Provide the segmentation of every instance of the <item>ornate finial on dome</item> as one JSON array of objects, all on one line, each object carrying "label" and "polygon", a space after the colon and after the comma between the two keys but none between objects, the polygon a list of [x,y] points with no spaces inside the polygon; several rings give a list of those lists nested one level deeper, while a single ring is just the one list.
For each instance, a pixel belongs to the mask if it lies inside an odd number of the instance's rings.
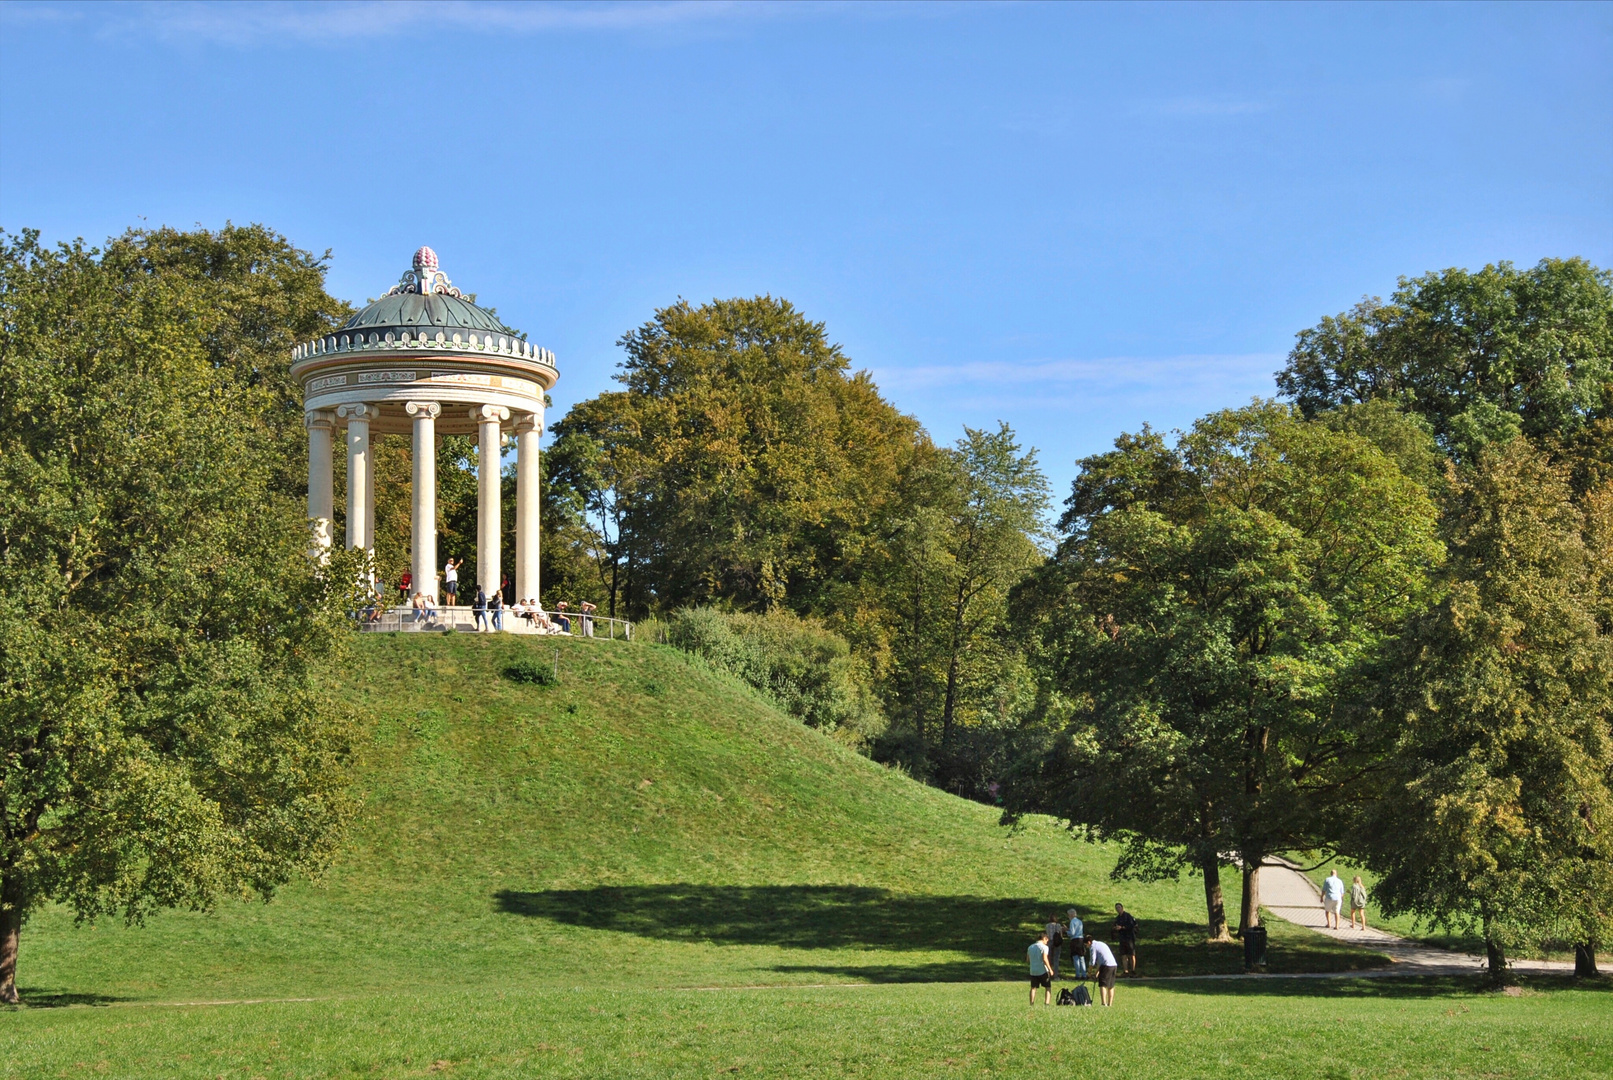
[{"label": "ornate finial on dome", "polygon": [[389,291],[388,295],[413,293],[422,294],[439,293],[462,298],[461,291],[452,286],[445,274],[440,271],[438,257],[430,246],[422,246],[415,253],[412,261],[413,269],[403,274],[398,285]]}]

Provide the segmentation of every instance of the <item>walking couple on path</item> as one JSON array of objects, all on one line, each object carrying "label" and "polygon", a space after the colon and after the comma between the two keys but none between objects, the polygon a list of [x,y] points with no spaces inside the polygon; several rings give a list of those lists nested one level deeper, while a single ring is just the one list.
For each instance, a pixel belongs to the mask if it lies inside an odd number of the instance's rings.
[{"label": "walking couple on path", "polygon": [[[1321,893],[1325,924],[1329,929],[1338,930],[1342,903],[1345,893],[1345,886],[1335,867],[1324,881]],[[1352,929],[1366,930],[1366,890],[1360,875],[1355,875],[1349,890],[1351,905],[1350,917]]]}]

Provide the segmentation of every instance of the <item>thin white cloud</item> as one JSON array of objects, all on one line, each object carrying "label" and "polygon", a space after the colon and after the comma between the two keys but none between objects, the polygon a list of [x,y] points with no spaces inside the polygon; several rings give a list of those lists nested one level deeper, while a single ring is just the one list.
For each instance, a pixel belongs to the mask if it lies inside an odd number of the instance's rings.
[{"label": "thin white cloud", "polygon": [[1179,392],[1195,393],[1210,387],[1256,387],[1269,384],[1272,376],[1286,358],[1277,352],[1242,354],[1192,354],[1167,357],[1113,357],[1089,360],[1047,359],[1021,362],[1001,361],[968,361],[952,364],[881,368],[874,373],[881,386],[918,391],[963,384],[1005,388],[1035,387],[1052,392],[1129,396],[1141,392],[1172,394]]},{"label": "thin white cloud", "polygon": [[227,3],[198,2],[184,3],[155,2],[82,8],[108,32],[148,34],[159,38],[201,40],[240,46],[286,41],[319,44],[341,44],[355,40],[392,37],[423,30],[458,30],[523,35],[559,31],[630,31],[763,17],[779,13],[786,6],[740,3],[729,0],[645,0],[637,3],[503,2],[474,3],[467,0],[353,0],[349,2],[238,0]]}]

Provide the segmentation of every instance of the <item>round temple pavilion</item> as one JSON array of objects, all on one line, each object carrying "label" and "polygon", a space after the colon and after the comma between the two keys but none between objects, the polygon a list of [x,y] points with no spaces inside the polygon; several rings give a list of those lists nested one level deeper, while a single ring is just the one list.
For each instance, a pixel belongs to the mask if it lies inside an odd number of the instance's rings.
[{"label": "round temple pavilion", "polygon": [[477,581],[490,595],[502,583],[500,469],[505,436],[514,435],[517,473],[514,568],[516,596],[539,598],[538,458],[545,394],[559,379],[552,353],[533,344],[451,284],[430,247],[421,247],[397,286],[332,332],[293,350],[292,374],[302,385],[309,442],[309,514],[320,549],[333,544],[335,437],[343,431],[347,471],[346,546],[374,550],[374,466],[369,441],[375,433],[412,435],[412,526],[410,564],[416,590],[440,595],[436,538],[436,435],[476,434],[479,448]]}]

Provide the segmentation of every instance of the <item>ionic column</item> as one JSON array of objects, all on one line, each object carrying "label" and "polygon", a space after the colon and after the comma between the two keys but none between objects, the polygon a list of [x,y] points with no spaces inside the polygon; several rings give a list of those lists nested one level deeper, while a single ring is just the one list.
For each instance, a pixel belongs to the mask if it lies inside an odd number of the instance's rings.
[{"label": "ionic column", "polygon": [[308,515],[314,537],[312,555],[322,559],[331,545],[334,510],[333,439],[335,427],[335,415],[323,409],[305,412],[305,422],[309,436],[308,465]]},{"label": "ionic column", "polygon": [[376,456],[373,441],[370,450],[366,456],[366,506],[364,515],[366,548],[373,556],[376,545],[377,520],[375,510],[376,495],[375,482],[375,460]]},{"label": "ionic column", "polygon": [[515,586],[518,600],[540,598],[539,563],[539,442],[542,430],[542,413],[522,414],[515,422],[517,462]]},{"label": "ionic column", "polygon": [[405,411],[413,418],[412,532],[411,536],[413,591],[440,598],[436,585],[437,561],[435,517],[435,418],[440,415],[440,405],[435,402],[410,401],[405,404]]},{"label": "ionic column", "polygon": [[479,468],[477,575],[478,583],[490,597],[499,587],[501,582],[501,422],[509,419],[510,411],[502,406],[484,405],[470,410],[470,417],[478,424]]},{"label": "ionic column", "polygon": [[370,446],[370,422],[380,419],[379,407],[367,404],[346,404],[338,407],[337,416],[347,419],[347,466],[348,488],[347,519],[347,547],[369,550],[374,546],[373,500],[373,464]]}]

